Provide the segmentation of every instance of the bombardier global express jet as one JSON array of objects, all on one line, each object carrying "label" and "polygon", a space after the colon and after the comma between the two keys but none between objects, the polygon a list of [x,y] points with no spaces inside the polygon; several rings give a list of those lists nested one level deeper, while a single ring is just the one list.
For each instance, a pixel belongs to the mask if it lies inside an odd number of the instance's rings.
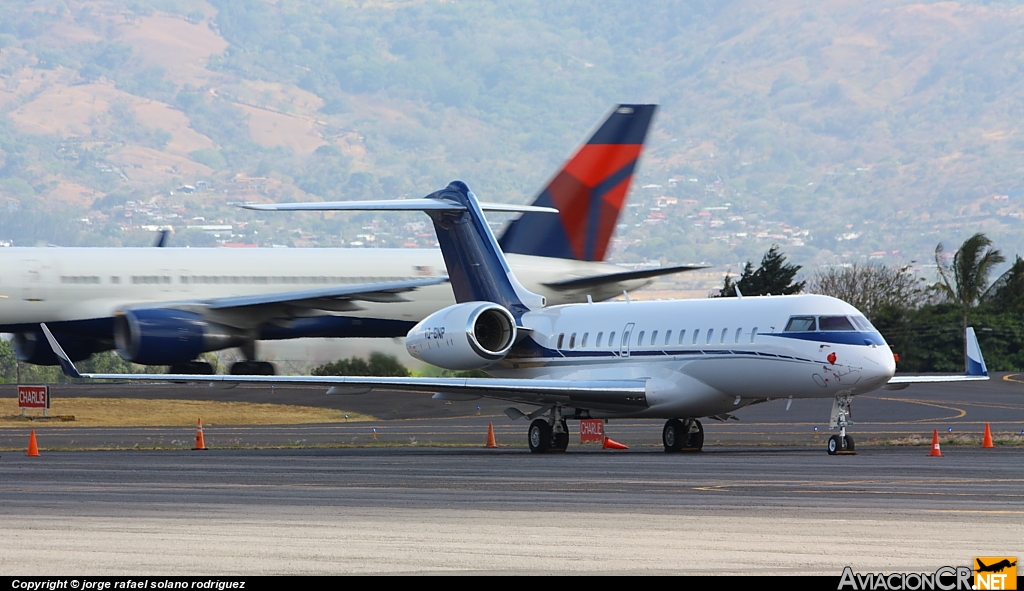
[{"label": "bombardier global express jet", "polygon": [[[171,365],[171,373],[211,373],[211,366],[195,359],[202,353],[238,346],[247,360],[233,365],[232,374],[273,374],[273,365],[256,360],[256,341],[316,337],[400,337],[427,315],[453,302],[440,251],[423,249],[225,249],[143,248],[0,248],[0,332],[14,333],[14,347],[21,360],[37,364],[58,363],[38,328],[45,321],[74,361],[114,347],[127,360],[146,365]],[[493,206],[498,211],[531,211],[511,223],[500,241],[522,281],[553,304],[606,299],[648,284],[652,277],[698,267],[666,267],[635,271],[602,262],[630,185],[656,105],[619,105],[538,196],[533,207]],[[560,215],[537,213],[555,207]]]},{"label": "bombardier global express jet", "polygon": [[[828,443],[829,454],[854,452],[854,441],[847,433],[852,397],[881,388],[900,389],[914,383],[983,380],[988,377],[973,331],[968,329],[968,367],[964,376],[895,376],[895,356],[879,333],[856,308],[838,299],[817,295],[718,298],[699,300],[582,303],[551,305],[519,282],[485,220],[477,200],[464,183],[456,181],[425,198],[396,202],[363,202],[250,206],[254,209],[283,211],[316,209],[346,210],[403,209],[425,211],[432,219],[457,303],[429,315],[408,332],[405,346],[415,358],[449,369],[481,368],[495,378],[439,378],[207,376],[178,376],[174,379],[235,383],[294,383],[330,385],[332,393],[357,394],[379,389],[431,393],[447,399],[495,398],[536,407],[528,413],[511,406],[505,413],[511,418],[530,418],[527,441],[532,452],[563,451],[570,442],[566,420],[593,418],[657,418],[666,420],[662,441],[666,451],[701,450],[705,436],[700,417],[724,418],[739,408],[780,398],[833,398],[831,426],[840,430]],[[46,334],[66,373],[73,377],[161,380],[168,377],[151,375],[81,374],[60,350],[58,340]]]}]

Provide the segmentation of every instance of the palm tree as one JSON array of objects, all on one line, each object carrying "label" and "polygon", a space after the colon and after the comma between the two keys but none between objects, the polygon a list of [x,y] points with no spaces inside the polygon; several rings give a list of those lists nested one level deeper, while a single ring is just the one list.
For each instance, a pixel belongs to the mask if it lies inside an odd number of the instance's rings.
[{"label": "palm tree", "polygon": [[935,258],[940,278],[937,288],[961,308],[962,326],[962,333],[964,340],[965,367],[967,359],[966,331],[969,312],[987,295],[990,288],[988,278],[994,267],[1006,260],[999,250],[992,248],[992,242],[985,234],[978,232],[966,240],[950,261],[944,255],[944,249],[941,241],[935,248]]}]

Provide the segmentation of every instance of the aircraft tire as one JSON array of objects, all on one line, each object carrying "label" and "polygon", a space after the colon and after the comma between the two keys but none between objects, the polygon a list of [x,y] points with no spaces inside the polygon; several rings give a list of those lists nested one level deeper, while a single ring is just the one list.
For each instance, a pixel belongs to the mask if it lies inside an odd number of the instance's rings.
[{"label": "aircraft tire", "polygon": [[168,372],[172,374],[188,374],[211,375],[215,373],[212,365],[206,362],[196,361],[191,362],[176,364],[169,366]]},{"label": "aircraft tire", "polygon": [[536,419],[531,424],[528,433],[528,442],[531,452],[536,453],[545,453],[551,448],[553,437],[552,429],[545,419]]},{"label": "aircraft tire", "polygon": [[854,441],[852,437],[848,435],[844,437],[846,445],[845,451],[850,452],[854,452],[855,450]]},{"label": "aircraft tire", "polygon": [[276,371],[274,365],[268,362],[258,361],[241,361],[233,364],[230,368],[230,375],[260,375],[267,376],[276,375]]},{"label": "aircraft tire", "polygon": [[663,429],[663,442],[664,448],[667,453],[678,453],[682,448],[686,438],[686,434],[684,434],[684,424],[678,419],[669,419],[666,423]]},{"label": "aircraft tire", "polygon": [[836,455],[841,447],[840,437],[837,435],[832,435],[828,441],[827,450],[829,455]]}]

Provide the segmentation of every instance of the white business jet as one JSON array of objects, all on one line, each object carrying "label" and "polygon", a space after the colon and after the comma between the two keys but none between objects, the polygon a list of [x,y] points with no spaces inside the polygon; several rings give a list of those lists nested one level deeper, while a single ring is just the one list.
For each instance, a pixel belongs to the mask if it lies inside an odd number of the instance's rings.
[{"label": "white business jet", "polygon": [[[662,440],[666,451],[701,450],[704,436],[700,417],[725,418],[738,408],[778,398],[834,398],[831,425],[840,430],[828,443],[829,454],[853,452],[854,442],[846,432],[852,397],[884,387],[898,389],[917,382],[987,380],[987,373],[972,329],[968,329],[970,365],[965,376],[895,376],[894,355],[881,336],[857,309],[840,300],[820,295],[750,297],[697,300],[587,303],[546,306],[543,297],[527,290],[515,277],[485,220],[474,194],[459,180],[423,199],[384,203],[368,202],[327,205],[330,210],[403,209],[424,211],[432,218],[457,303],[428,316],[407,333],[408,353],[428,363],[451,369],[482,368],[495,379],[334,377],[178,376],[174,379],[216,382],[324,384],[337,394],[353,394],[376,390],[432,392],[440,399],[496,398],[540,407],[527,413],[512,407],[505,412],[512,418],[529,417],[528,443],[532,452],[567,449],[569,436],[566,420],[592,418],[666,418]],[[80,374],[44,326],[44,330],[66,374],[73,377],[166,380],[167,376],[100,374]],[[312,209],[325,204],[250,205],[251,209],[282,211]]]}]

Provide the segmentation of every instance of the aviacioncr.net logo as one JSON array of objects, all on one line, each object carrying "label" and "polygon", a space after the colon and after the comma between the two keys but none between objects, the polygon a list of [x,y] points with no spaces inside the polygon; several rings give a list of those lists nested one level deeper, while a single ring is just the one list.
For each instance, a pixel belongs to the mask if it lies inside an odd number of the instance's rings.
[{"label": "aviacioncr.net logo", "polygon": [[957,590],[972,591],[973,587],[971,581],[972,571],[971,567],[957,567],[947,566],[941,567],[933,573],[854,573],[851,567],[847,566],[843,570],[837,591],[874,591],[878,590],[895,591],[950,591]]}]

